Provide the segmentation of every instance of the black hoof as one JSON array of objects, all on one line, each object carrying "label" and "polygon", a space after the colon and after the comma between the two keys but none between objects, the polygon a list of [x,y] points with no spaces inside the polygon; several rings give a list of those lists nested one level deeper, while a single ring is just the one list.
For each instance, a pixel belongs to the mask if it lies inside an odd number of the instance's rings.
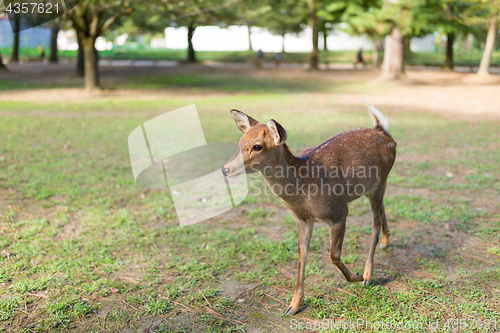
[{"label": "black hoof", "polygon": [[286,310],[285,315],[289,315],[288,316],[296,314],[302,312],[306,307],[307,306],[302,306],[297,310],[296,310],[291,307],[290,307]]}]

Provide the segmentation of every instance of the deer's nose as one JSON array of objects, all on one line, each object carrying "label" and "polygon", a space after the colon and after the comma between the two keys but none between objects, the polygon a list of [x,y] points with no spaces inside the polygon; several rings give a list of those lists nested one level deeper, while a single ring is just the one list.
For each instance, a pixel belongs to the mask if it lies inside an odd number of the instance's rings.
[{"label": "deer's nose", "polygon": [[230,169],[228,168],[222,167],[221,169],[224,176],[228,176],[230,171]]}]

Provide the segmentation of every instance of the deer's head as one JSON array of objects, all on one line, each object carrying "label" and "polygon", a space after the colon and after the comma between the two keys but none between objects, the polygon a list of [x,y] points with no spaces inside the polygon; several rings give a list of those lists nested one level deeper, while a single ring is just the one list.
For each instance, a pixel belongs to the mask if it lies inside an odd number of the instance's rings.
[{"label": "deer's head", "polygon": [[[270,120],[267,124],[262,124],[253,118],[240,111],[233,109],[230,112],[238,128],[243,134],[239,141],[239,147],[237,153],[221,168],[225,176],[235,176],[243,172],[250,173],[261,171],[267,166],[271,165],[276,165],[281,155],[282,146],[287,137],[285,129],[278,123],[274,120]],[[238,158],[241,152],[242,159]]]}]

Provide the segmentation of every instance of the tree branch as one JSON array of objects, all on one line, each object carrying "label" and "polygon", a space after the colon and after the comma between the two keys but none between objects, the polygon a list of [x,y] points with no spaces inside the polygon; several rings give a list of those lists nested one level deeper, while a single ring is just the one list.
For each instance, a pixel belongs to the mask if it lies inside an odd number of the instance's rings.
[{"label": "tree branch", "polygon": [[122,16],[123,16],[123,13],[118,13],[108,18],[103,24],[99,30],[99,35],[101,35],[114,23]]},{"label": "tree branch", "polygon": [[88,27],[85,21],[85,13],[82,9],[77,7],[72,10],[72,11],[67,14],[70,19],[74,28],[81,33],[85,35],[88,35]]},{"label": "tree branch", "polygon": [[93,11],[92,14],[92,19],[90,23],[89,30],[89,36],[96,37],[100,35],[98,35],[99,27],[99,23],[102,12],[98,11],[99,12]]}]

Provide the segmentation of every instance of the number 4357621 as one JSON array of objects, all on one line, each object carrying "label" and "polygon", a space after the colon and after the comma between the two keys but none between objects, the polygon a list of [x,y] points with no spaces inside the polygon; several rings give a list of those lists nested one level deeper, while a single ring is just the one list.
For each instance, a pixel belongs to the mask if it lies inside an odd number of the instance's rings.
[{"label": "number 4357621", "polygon": [[10,4],[6,7],[5,11],[8,13],[12,13],[17,14],[21,13],[25,14],[29,13],[48,14],[52,14],[54,9],[54,13],[59,13],[59,4],[57,3],[54,5],[50,3],[38,3],[34,2],[32,3],[18,3]]},{"label": "number 4357621", "polygon": [[497,318],[491,320],[489,319],[482,320],[480,319],[448,319],[445,321],[444,328],[455,329],[488,329],[486,330],[493,329],[497,329]]}]

